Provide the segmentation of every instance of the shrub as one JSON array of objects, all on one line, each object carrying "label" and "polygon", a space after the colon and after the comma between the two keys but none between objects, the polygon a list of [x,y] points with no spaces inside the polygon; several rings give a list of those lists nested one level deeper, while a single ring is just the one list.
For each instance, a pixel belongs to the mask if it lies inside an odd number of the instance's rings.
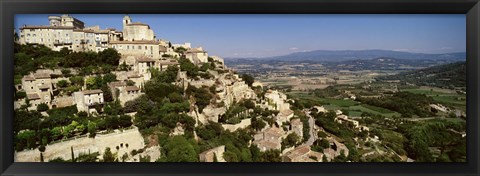
[{"label": "shrub", "polygon": [[37,111],[40,112],[44,112],[48,110],[49,110],[49,108],[47,104],[43,103],[39,104],[37,107]]}]

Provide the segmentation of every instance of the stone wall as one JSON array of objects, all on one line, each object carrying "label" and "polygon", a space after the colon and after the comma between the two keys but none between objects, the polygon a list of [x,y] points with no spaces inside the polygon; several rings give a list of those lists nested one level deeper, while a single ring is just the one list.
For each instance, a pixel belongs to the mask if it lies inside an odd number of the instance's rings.
[{"label": "stone wall", "polygon": [[[48,161],[55,158],[60,157],[66,160],[71,159],[71,147],[73,147],[75,157],[78,157],[79,153],[99,152],[101,157],[106,147],[110,147],[112,152],[118,152],[119,161],[123,154],[132,152],[130,151],[136,148],[136,150],[144,148],[145,146],[144,140],[137,128],[133,128],[122,132],[116,129],[115,132],[103,135],[97,134],[95,138],[81,137],[74,139],[56,143],[47,145],[44,154],[43,152],[44,161]],[[14,162],[40,162],[40,152],[37,148],[32,150],[26,150],[14,153]],[[119,147],[119,150],[116,150],[116,146],[120,146],[123,142],[123,147]],[[129,144],[127,149],[126,144]]]},{"label": "stone wall", "polygon": [[240,128],[245,128],[249,126],[250,124],[251,126],[251,120],[252,119],[249,118],[241,120],[241,122],[237,124],[222,124],[222,126],[225,130],[229,130],[229,131],[233,132]]}]

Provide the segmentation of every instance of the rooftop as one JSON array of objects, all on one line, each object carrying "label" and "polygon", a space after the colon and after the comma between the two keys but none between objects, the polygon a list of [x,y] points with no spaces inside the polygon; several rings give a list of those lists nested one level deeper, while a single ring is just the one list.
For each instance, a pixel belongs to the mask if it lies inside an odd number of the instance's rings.
[{"label": "rooftop", "polygon": [[30,100],[40,99],[40,96],[38,94],[34,93],[32,94],[27,94],[27,98]]},{"label": "rooftop", "polygon": [[138,87],[134,86],[128,86],[124,89],[127,91],[136,91],[140,90]]},{"label": "rooftop", "polygon": [[151,59],[152,58],[141,56],[143,57],[139,57],[135,59],[139,62],[155,62],[155,60]]},{"label": "rooftop", "polygon": [[97,90],[86,90],[81,92],[85,95],[96,94],[103,93],[103,91],[99,89],[95,89]]},{"label": "rooftop", "polygon": [[108,83],[108,86],[116,88],[115,87],[127,86],[125,85],[127,84],[123,81],[116,81],[114,82]]},{"label": "rooftop", "polygon": [[138,40],[134,41],[110,41],[110,44],[151,44],[156,45],[160,44],[160,42],[153,40]]},{"label": "rooftop", "polygon": [[74,27],[72,26],[37,26],[31,25],[33,26],[25,26],[20,28],[20,30],[27,29],[74,29]]},{"label": "rooftop", "polygon": [[34,74],[34,77],[37,79],[51,78],[50,74],[46,73],[36,73],[38,74]]}]

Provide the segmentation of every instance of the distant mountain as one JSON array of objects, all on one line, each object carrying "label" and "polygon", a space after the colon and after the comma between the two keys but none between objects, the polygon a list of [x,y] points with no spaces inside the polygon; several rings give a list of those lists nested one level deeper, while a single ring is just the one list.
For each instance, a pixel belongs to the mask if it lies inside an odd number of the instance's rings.
[{"label": "distant mountain", "polygon": [[378,57],[380,58],[368,59],[359,59],[351,60],[336,62],[328,62],[324,64],[327,68],[339,70],[412,70],[429,67],[455,62],[454,60],[444,60],[422,59],[415,60],[411,59],[400,59],[388,57]]},{"label": "distant mountain", "polygon": [[338,62],[350,60],[355,60],[372,59],[382,57],[387,57],[401,59],[412,59],[416,60],[420,59],[427,60],[453,60],[458,61],[465,60],[466,56],[465,52],[454,53],[438,54],[434,54],[416,53],[396,51],[386,50],[317,50],[315,51],[303,52],[299,52],[286,55],[282,56],[269,57],[261,58],[226,58],[226,61],[245,60],[268,60],[291,61],[303,61],[308,60],[328,62]]},{"label": "distant mountain", "polygon": [[383,80],[399,80],[403,82],[412,83],[417,85],[426,86],[433,86],[446,88],[461,87],[466,87],[466,62],[454,62],[456,63],[445,64],[417,70],[405,72],[396,75],[392,75],[383,77],[379,77],[376,79]]}]

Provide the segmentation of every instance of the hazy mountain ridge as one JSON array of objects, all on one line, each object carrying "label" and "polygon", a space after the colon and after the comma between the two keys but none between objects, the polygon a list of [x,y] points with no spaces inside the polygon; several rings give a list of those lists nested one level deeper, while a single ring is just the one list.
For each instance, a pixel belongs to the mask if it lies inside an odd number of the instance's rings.
[{"label": "hazy mountain ridge", "polygon": [[281,56],[258,58],[226,58],[225,61],[228,62],[234,62],[244,60],[267,60],[290,61],[303,61],[307,60],[327,62],[338,62],[350,60],[357,60],[372,59],[382,57],[387,57],[401,59],[412,59],[416,60],[420,59],[427,60],[454,60],[456,61],[465,60],[466,56],[466,52],[447,53],[443,54],[437,54],[415,53],[398,51],[384,50],[314,50],[316,51],[299,52]]}]

